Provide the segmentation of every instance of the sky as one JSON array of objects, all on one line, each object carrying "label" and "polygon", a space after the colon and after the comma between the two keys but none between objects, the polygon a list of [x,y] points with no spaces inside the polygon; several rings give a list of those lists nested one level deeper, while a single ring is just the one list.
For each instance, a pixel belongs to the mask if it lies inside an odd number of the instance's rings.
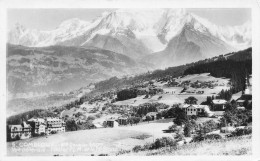
[{"label": "sky", "polygon": [[[59,26],[59,24],[65,20],[73,18],[78,18],[83,20],[90,21],[94,19],[99,16],[101,16],[103,12],[110,12],[116,9],[9,9],[7,15],[8,25],[7,23],[9,29],[13,27],[17,23],[21,24],[27,28],[33,29],[44,30],[50,30],[54,29]],[[199,16],[207,19],[217,25],[226,26],[230,26],[241,25],[247,21],[251,19],[251,9],[241,8],[237,8],[233,9],[187,9],[188,12],[195,14]]]}]

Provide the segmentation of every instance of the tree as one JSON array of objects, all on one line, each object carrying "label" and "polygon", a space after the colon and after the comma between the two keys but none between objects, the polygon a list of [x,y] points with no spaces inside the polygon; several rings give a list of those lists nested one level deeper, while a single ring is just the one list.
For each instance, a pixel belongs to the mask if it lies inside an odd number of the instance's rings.
[{"label": "tree", "polygon": [[249,105],[249,101],[247,100],[246,99],[243,103],[243,105],[245,108]]},{"label": "tree", "polygon": [[181,125],[187,122],[188,120],[188,118],[184,110],[180,109],[181,108],[176,108],[175,111],[176,118],[172,121],[177,125]]},{"label": "tree", "polygon": [[228,101],[232,98],[232,94],[231,89],[229,90],[223,90],[223,88],[219,94],[218,94],[217,98],[220,99],[226,99],[224,100]]},{"label": "tree", "polygon": [[151,116],[146,116],[146,121],[148,121],[148,122],[152,120]]},{"label": "tree", "polygon": [[66,131],[77,131],[78,129],[78,127],[75,121],[71,119],[69,120],[67,120],[66,123]]},{"label": "tree", "polygon": [[197,104],[197,100],[198,101],[195,97],[192,96],[188,97],[187,100],[186,98],[184,103],[189,104]]},{"label": "tree", "polygon": [[162,119],[162,113],[157,113],[156,116],[157,119]]},{"label": "tree", "polygon": [[213,120],[210,120],[203,123],[203,129],[202,127],[203,133],[208,133],[214,130],[215,129],[219,128],[218,127],[217,123]]},{"label": "tree", "polygon": [[186,137],[190,137],[191,135],[191,127],[192,129],[191,125],[192,126],[190,122],[188,120],[185,124],[184,131],[184,136]]},{"label": "tree", "polygon": [[232,111],[236,109],[237,107],[236,103],[232,104],[233,103],[226,103],[225,106],[225,111]]},{"label": "tree", "polygon": [[181,128],[177,128],[175,134],[174,139],[177,141],[175,142],[182,141],[184,138],[183,132]]},{"label": "tree", "polygon": [[252,110],[252,102],[248,103],[248,104],[245,108],[248,110]]}]

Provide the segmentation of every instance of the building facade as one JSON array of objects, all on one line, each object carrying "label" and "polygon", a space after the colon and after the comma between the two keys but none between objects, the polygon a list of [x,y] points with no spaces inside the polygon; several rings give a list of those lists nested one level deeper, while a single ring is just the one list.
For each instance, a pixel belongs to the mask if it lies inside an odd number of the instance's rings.
[{"label": "building facade", "polygon": [[46,123],[46,134],[48,135],[54,133],[65,132],[65,126],[66,126],[64,121],[63,120],[58,118],[49,117],[45,119]]},{"label": "building facade", "polygon": [[213,110],[216,111],[224,111],[226,106],[227,101],[223,99],[215,99],[211,102],[213,102]]},{"label": "building facade", "polygon": [[14,140],[27,139],[31,137],[32,135],[31,130],[31,126],[27,124],[24,122],[20,125],[9,125],[7,129],[7,137],[8,141]]},{"label": "building facade", "polygon": [[113,127],[111,128],[118,127],[119,124],[118,123],[115,119],[110,119],[106,121],[106,126],[109,127]]},{"label": "building facade", "polygon": [[187,105],[183,105],[183,107],[182,107],[184,110],[187,116],[194,116],[192,115],[199,116],[203,116],[207,115],[210,116],[214,113],[212,113],[207,105],[189,105],[185,104]]},{"label": "building facade", "polygon": [[45,120],[42,118],[32,118],[27,121],[29,123],[32,128],[32,134],[33,136],[44,135],[46,132],[46,127]]}]

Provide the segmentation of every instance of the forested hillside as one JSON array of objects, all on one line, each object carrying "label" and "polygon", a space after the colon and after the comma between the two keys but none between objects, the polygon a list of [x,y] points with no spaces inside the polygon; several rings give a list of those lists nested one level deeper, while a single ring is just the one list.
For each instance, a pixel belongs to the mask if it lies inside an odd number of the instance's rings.
[{"label": "forested hillside", "polygon": [[224,77],[229,78],[231,79],[232,91],[234,93],[245,89],[245,78],[252,74],[252,48],[249,48],[249,49],[235,53],[233,53],[225,55],[227,57],[217,61],[206,63],[195,65],[186,69],[184,72],[184,75],[192,74],[205,73],[210,73],[212,76],[217,77]]}]

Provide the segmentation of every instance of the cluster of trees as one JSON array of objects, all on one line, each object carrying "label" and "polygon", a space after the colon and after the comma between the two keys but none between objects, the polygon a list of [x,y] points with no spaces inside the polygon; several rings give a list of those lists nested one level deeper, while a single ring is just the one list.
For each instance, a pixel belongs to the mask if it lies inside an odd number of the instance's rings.
[{"label": "cluster of trees", "polygon": [[131,125],[134,124],[138,124],[141,120],[141,118],[139,117],[130,117],[129,119],[128,117],[128,121]]},{"label": "cluster of trees", "polygon": [[140,105],[136,108],[134,109],[134,113],[135,112],[137,116],[143,116],[150,112],[158,112],[159,107],[161,109],[165,109],[169,107],[168,105],[161,103],[155,102],[157,103],[145,103]]},{"label": "cluster of trees", "polygon": [[75,131],[82,130],[91,129],[93,125],[92,120],[90,119],[85,122],[79,123],[78,123],[73,119],[67,119],[65,123],[66,123],[66,131]]},{"label": "cluster of trees", "polygon": [[129,99],[134,98],[138,97],[137,96],[137,91],[133,89],[126,89],[119,91],[117,94],[117,100],[120,101]]},{"label": "cluster of trees", "polygon": [[219,93],[217,97],[215,98],[220,99],[226,99],[224,100],[229,101],[232,97],[232,93],[233,89],[232,88],[228,90],[226,90],[222,89]]},{"label": "cluster of trees", "polygon": [[229,125],[240,126],[246,126],[250,123],[252,123],[252,111],[250,110],[242,110],[234,108],[230,108],[226,110],[222,118],[221,119],[221,126],[225,127],[225,126]]},{"label": "cluster of trees", "polygon": [[197,100],[198,101],[195,97],[192,96],[188,97],[187,100],[186,98],[184,103],[187,104],[197,104]]}]

